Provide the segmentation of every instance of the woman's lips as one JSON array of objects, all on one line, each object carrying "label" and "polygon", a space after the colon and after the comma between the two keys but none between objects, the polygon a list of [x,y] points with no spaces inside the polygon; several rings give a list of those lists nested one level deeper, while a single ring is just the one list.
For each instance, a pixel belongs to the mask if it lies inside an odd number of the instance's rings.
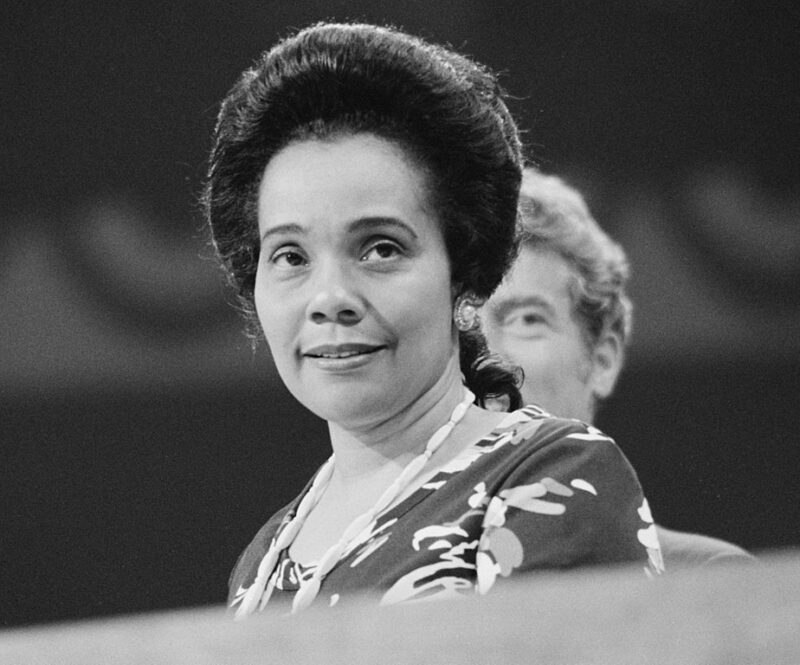
[{"label": "woman's lips", "polygon": [[376,353],[386,348],[385,346],[359,343],[348,343],[346,344],[327,344],[311,347],[303,352],[303,356],[312,361],[318,368],[331,371],[343,371],[358,368],[370,362]]},{"label": "woman's lips", "polygon": [[380,345],[373,345],[358,343],[347,343],[349,344],[321,345],[312,347],[304,351],[303,355],[316,358],[346,358],[358,355],[373,353],[385,347]]}]

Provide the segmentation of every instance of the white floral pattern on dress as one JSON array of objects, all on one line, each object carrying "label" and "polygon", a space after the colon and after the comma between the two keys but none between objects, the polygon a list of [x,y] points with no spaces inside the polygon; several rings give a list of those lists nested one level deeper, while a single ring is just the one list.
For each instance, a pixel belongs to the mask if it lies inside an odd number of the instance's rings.
[{"label": "white floral pattern on dress", "polygon": [[[508,577],[518,570],[579,565],[581,561],[635,561],[639,549],[648,577],[663,572],[663,562],[650,510],[633,473],[611,439],[597,429],[577,421],[558,420],[536,407],[528,407],[512,413],[489,435],[454,458],[404,502],[376,518],[355,539],[329,577],[331,598],[338,602],[342,591],[368,585],[375,576],[383,581],[382,605],[489,592],[499,577]],[[291,508],[273,517],[275,526],[265,525],[263,537],[254,540],[232,578],[231,606],[239,604],[268,542],[279,534],[291,517]],[[292,593],[314,570],[294,562],[284,552],[271,578],[269,587]],[[607,536],[610,529],[620,541],[619,547]],[[357,580],[343,574],[343,570],[354,570]],[[595,460],[599,460],[601,471],[596,475]],[[349,580],[345,587],[337,579]]]}]

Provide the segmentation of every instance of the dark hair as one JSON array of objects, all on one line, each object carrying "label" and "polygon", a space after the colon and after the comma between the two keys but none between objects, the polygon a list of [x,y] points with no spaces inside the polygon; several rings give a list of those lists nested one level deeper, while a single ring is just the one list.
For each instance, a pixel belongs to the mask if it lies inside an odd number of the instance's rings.
[{"label": "dark hair", "polygon": [[[319,24],[306,28],[278,43],[245,72],[223,100],[216,127],[203,201],[217,253],[235,289],[251,333],[259,330],[254,303],[254,286],[259,253],[257,191],[266,165],[276,153],[295,140],[368,132],[401,145],[427,172],[431,202],[439,220],[451,264],[452,280],[458,293],[471,293],[480,300],[490,297],[516,255],[516,213],[523,158],[517,127],[507,108],[496,77],[484,67],[452,51],[391,28],[362,24]],[[507,394],[513,407],[520,402],[515,375],[490,358],[480,332],[461,333],[461,366],[469,386],[481,402],[491,395]]]}]

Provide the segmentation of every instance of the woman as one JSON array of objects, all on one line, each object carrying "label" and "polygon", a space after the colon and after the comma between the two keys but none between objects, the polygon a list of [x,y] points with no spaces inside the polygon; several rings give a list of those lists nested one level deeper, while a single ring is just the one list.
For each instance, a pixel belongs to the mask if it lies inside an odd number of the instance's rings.
[{"label": "woman", "polygon": [[634,473],[612,441],[580,423],[555,419],[534,407],[503,414],[481,408],[490,398],[518,409],[517,375],[491,359],[476,325],[476,309],[498,285],[515,252],[515,219],[523,159],[518,134],[493,74],[465,57],[392,29],[367,25],[317,24],[277,44],[240,78],[221,105],[204,199],[215,245],[254,331],[263,331],[283,382],[301,403],[328,422],[333,454],[297,498],[271,518],[241,555],[231,579],[230,603],[242,617],[264,607],[272,598],[288,598],[296,612],[317,599],[332,604],[357,590],[379,591],[385,603],[491,589],[497,577],[520,571],[614,562],[646,561],[658,555],[647,507]]}]

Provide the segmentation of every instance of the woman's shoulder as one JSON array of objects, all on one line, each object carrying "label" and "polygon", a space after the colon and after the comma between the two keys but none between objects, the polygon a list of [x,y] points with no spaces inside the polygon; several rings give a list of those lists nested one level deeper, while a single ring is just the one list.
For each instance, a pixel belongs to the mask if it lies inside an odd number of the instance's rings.
[{"label": "woman's shoulder", "polygon": [[577,450],[588,448],[617,448],[614,439],[592,425],[576,419],[561,418],[553,415],[534,403],[508,413],[500,422],[487,440],[497,443],[508,444],[526,454],[531,454],[542,448],[553,446],[573,448]]},{"label": "woman's shoulder", "polygon": [[504,483],[521,483],[525,478],[558,477],[578,478],[589,475],[602,485],[617,486],[629,483],[635,487],[639,485],[635,472],[624,454],[611,437],[592,425],[578,420],[556,417],[536,405],[529,405],[510,413],[501,421],[492,433],[479,444],[487,454],[483,454],[484,469],[491,465],[494,477],[502,476]]},{"label": "woman's shoulder", "polygon": [[229,578],[229,590],[231,599],[241,589],[246,588],[251,584],[254,578],[259,564],[281,526],[286,522],[290,510],[296,502],[296,499],[273,514],[269,519],[258,531],[241,553],[238,558]]}]

